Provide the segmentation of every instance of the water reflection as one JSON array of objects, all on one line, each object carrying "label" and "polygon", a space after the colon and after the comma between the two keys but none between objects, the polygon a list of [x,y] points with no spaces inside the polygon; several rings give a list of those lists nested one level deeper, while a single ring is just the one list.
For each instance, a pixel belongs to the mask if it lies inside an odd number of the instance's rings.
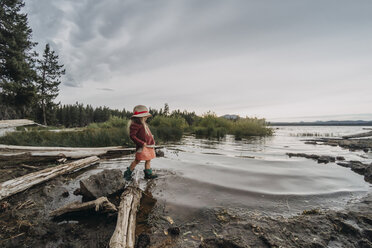
[{"label": "water reflection", "polygon": [[364,181],[363,177],[346,168],[331,163],[326,165],[318,164],[314,161],[303,158],[289,158],[285,153],[290,152],[299,152],[322,155],[343,156],[348,160],[356,160],[372,163],[372,157],[362,151],[354,152],[338,147],[305,144],[302,140],[304,136],[292,135],[296,133],[315,133],[319,136],[323,135],[343,135],[363,131],[362,127],[280,127],[276,131],[274,136],[261,138],[255,137],[236,141],[233,136],[227,136],[221,140],[215,140],[197,139],[192,136],[186,136],[177,144],[165,149],[165,157],[154,160],[153,164],[154,168],[165,169],[176,172],[176,177],[167,180],[167,185],[162,194],[165,199],[181,205],[188,204],[200,206],[233,204],[251,205],[253,199],[258,203],[257,198],[264,196],[268,199],[288,197],[307,199],[310,203],[321,202],[325,199],[332,201],[338,199],[342,202],[353,196],[362,195],[371,190],[369,184]]}]

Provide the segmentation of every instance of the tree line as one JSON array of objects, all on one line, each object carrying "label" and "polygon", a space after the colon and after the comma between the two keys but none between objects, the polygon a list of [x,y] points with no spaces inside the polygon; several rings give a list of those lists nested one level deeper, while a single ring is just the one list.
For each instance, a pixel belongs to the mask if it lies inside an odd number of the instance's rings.
[{"label": "tree line", "polygon": [[[48,118],[50,125],[58,126],[61,125],[65,127],[83,127],[96,122],[104,122],[108,121],[112,117],[118,117],[128,119],[133,115],[132,111],[124,109],[120,110],[116,109],[112,109],[105,106],[103,107],[94,107],[90,105],[85,105],[81,103],[76,102],[75,104],[56,105],[48,111]],[[187,123],[191,126],[196,116],[195,112],[182,111],[178,110],[169,111],[169,105],[166,103],[163,110],[163,107],[158,110],[153,108],[149,108],[149,112],[152,114],[152,118],[157,116],[180,117],[184,118]]]},{"label": "tree line", "polygon": [[27,14],[23,13],[22,9],[25,5],[23,0],[2,0],[0,3],[0,119],[31,118],[47,125],[47,120],[48,112],[57,105],[52,101],[58,96],[61,78],[65,73],[64,66],[58,62],[59,56],[54,52],[47,43],[41,57],[34,49],[37,43],[32,41],[32,30],[28,24]]},{"label": "tree line", "polygon": [[[105,107],[94,107],[90,105],[84,105],[80,103],[61,105],[63,104],[53,102],[59,93],[59,86],[61,82],[61,78],[65,73],[64,66],[58,62],[59,58],[54,50],[47,43],[41,57],[34,49],[37,43],[32,41],[32,29],[29,27],[27,15],[21,11],[25,4],[23,0],[1,0],[0,5],[0,119],[10,119],[27,118],[32,119],[39,123],[58,126],[61,125],[67,127],[79,127],[86,126],[93,122],[105,122],[112,116],[124,118],[130,118],[133,111],[112,109]],[[153,117],[158,116],[183,117],[190,126],[193,122],[196,114],[191,112],[176,110],[170,112],[168,104],[165,104],[163,109],[158,110],[151,108],[149,110]]]}]

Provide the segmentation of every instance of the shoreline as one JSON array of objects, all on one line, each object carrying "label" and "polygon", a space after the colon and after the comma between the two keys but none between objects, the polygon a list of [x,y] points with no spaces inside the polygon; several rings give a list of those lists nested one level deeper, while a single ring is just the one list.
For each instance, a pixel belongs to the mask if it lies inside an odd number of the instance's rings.
[{"label": "shoreline", "polygon": [[[215,205],[190,207],[184,204],[179,205],[172,203],[172,198],[180,195],[167,195],[166,187],[170,184],[179,187],[181,194],[184,189],[178,174],[168,170],[159,170],[160,178],[147,182],[141,179],[141,184],[144,190],[137,218],[136,234],[139,244],[135,247],[178,247],[182,248],[191,247],[211,248],[224,247],[340,247],[372,247],[372,192],[367,192],[362,195],[355,194],[351,197],[340,192],[340,198],[347,198],[348,202],[337,205],[335,196],[329,199],[331,208],[321,207],[325,200],[319,195],[319,208],[305,202],[314,202],[314,197],[307,195],[303,197],[283,195],[261,197],[251,196],[252,206],[219,206]],[[90,212],[76,217],[55,221],[49,218],[49,213],[67,202],[81,198],[72,194],[78,183],[79,175],[90,174],[112,167],[101,167],[97,166],[69,175],[61,176],[0,201],[0,224],[5,227],[0,230],[0,246],[8,247],[106,247],[115,228],[116,222],[116,214],[99,214]],[[103,160],[116,166],[125,167],[122,160]],[[110,195],[109,200],[117,206],[120,194]],[[49,166],[49,162],[42,161],[32,166],[44,168]],[[22,167],[17,175],[32,172],[32,168]],[[219,191],[210,190],[211,197]],[[142,171],[138,170],[139,176],[142,177]],[[2,175],[6,178],[10,175]]]}]

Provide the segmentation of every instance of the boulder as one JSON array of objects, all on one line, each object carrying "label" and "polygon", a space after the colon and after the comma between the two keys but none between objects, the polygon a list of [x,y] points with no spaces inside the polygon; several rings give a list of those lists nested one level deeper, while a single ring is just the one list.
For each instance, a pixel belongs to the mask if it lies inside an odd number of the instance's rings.
[{"label": "boulder", "polygon": [[336,158],[335,160],[335,157],[324,155],[320,156],[318,159],[318,163],[324,163],[326,164],[330,162],[335,162]]},{"label": "boulder", "polygon": [[337,155],[336,160],[341,161],[345,161],[345,158],[342,156],[338,156]]},{"label": "boulder", "polygon": [[164,157],[164,151],[163,151],[159,149],[155,149],[156,157]]},{"label": "boulder", "polygon": [[370,182],[368,183],[372,183],[372,163],[369,165],[368,165],[365,171],[364,177],[365,181]]},{"label": "boulder", "polygon": [[97,174],[93,175],[86,179],[80,180],[80,194],[82,195],[87,199],[96,199],[103,196],[108,196],[117,192],[123,189],[125,185],[125,181],[123,177],[123,173],[118,169],[112,169],[110,170],[105,170]]}]

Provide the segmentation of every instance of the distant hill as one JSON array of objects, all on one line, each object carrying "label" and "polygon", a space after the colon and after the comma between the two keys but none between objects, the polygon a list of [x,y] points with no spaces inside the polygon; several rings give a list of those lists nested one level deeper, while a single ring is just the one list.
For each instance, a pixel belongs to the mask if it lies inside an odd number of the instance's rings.
[{"label": "distant hill", "polygon": [[300,121],[302,122],[268,122],[269,125],[274,126],[372,126],[372,121],[354,120],[356,121],[352,120],[340,121],[333,120],[329,121],[322,121],[306,122]]},{"label": "distant hill", "polygon": [[230,119],[234,120],[239,118],[239,115],[236,115],[232,114],[234,115],[226,114],[220,117],[222,117],[228,119],[229,119],[232,120]]}]

